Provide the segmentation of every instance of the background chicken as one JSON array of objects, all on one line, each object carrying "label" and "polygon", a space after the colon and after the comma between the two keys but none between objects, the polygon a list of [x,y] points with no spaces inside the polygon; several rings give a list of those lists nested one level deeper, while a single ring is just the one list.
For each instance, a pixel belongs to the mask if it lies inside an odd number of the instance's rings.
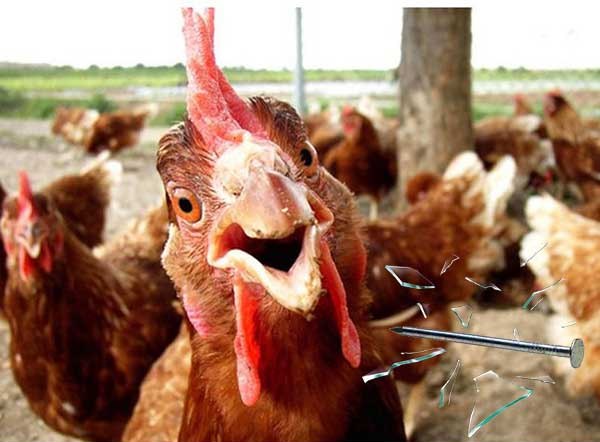
[{"label": "background chicken", "polygon": [[[464,278],[469,277],[484,284],[492,271],[502,269],[504,265],[503,247],[499,240],[507,220],[505,212],[507,201],[514,189],[515,164],[511,156],[502,158],[490,172],[486,172],[481,162],[473,152],[466,152],[456,157],[447,168],[443,178],[405,212],[392,219],[368,223],[366,232],[369,257],[367,285],[374,295],[373,315],[375,319],[385,318],[397,312],[412,311],[412,317],[404,324],[435,329],[449,329],[453,317],[448,305],[454,301],[467,302],[478,288]],[[425,340],[401,337],[389,332],[390,321],[383,321],[384,328],[377,331],[378,338],[384,343],[382,352],[388,364],[406,358],[399,353],[419,351],[444,344]],[[399,286],[395,279],[384,269],[386,265],[409,267],[417,270],[435,285],[435,290],[417,290]],[[400,367],[395,370],[398,379],[411,383],[419,383],[426,373],[438,360],[432,359],[421,363]],[[419,386],[412,391],[407,410],[407,431],[412,430],[414,418],[423,392]],[[445,262],[454,256],[459,257],[445,273],[441,274]],[[428,313],[425,319],[414,306],[420,302]],[[408,282],[414,282],[415,274],[407,274]]]},{"label": "background chicken", "polygon": [[323,164],[335,177],[348,186],[351,191],[358,195],[368,195],[372,200],[370,215],[371,220],[377,218],[378,204],[383,197],[396,184],[396,161],[395,154],[382,149],[378,135],[373,125],[368,119],[351,107],[346,107],[342,113],[342,125],[344,133],[344,140],[329,151],[323,160]]},{"label": "background chicken", "polygon": [[[184,21],[190,90],[196,92],[188,95],[189,119],[161,139],[157,164],[170,201],[172,224],[162,263],[178,289],[191,329],[192,360],[179,441],[206,440],[405,440],[397,393],[387,380],[365,385],[360,377],[381,363],[367,325],[369,295],[363,284],[365,256],[355,206],[349,191],[318,165],[317,154],[308,143],[303,123],[291,106],[271,99],[253,98],[250,108],[237,96],[215,63],[212,52],[213,32],[213,10],[200,16],[185,8]],[[145,402],[139,402],[125,440],[153,440],[153,435],[171,420],[150,426],[143,416],[158,416],[147,409],[165,405]],[[215,124],[215,111],[219,108],[219,125]],[[209,90],[211,103],[204,98]],[[147,382],[161,385],[149,377]]]},{"label": "background chicken", "polygon": [[[45,198],[51,199],[55,207],[61,215],[63,221],[69,230],[84,244],[89,247],[96,246],[102,242],[103,234],[106,221],[106,212],[110,203],[111,189],[120,179],[122,171],[121,163],[109,159],[106,155],[102,155],[89,164],[78,174],[65,175],[45,186],[39,193]],[[2,264],[0,270],[0,313],[2,308],[4,294],[4,287],[6,279],[6,255],[3,245],[0,249],[0,260]],[[4,190],[0,185],[0,217],[2,213],[2,207],[6,194]]]},{"label": "background chicken", "polygon": [[115,153],[125,148],[134,146],[138,143],[140,132],[144,127],[146,120],[156,112],[156,106],[148,105],[128,110],[119,110],[112,112],[100,113],[94,110],[78,108],[58,108],[52,128],[53,133],[61,136],[70,143],[82,146],[87,153],[96,153],[106,150]]},{"label": "background chicken", "polygon": [[591,201],[600,196],[600,133],[579,116],[577,112],[559,92],[554,91],[546,94],[544,104],[544,120],[553,148],[558,170],[563,180],[576,186],[585,201]]},{"label": "background chicken", "polygon": [[[522,241],[521,258],[527,259],[535,254],[543,245],[548,244],[527,263],[536,276],[538,289],[548,287],[562,279],[560,283],[543,294],[556,314],[549,322],[547,332],[552,342],[563,345],[569,345],[575,337],[583,338],[585,349],[585,357],[582,366],[576,370],[571,370],[568,361],[554,359],[558,372],[569,375],[568,391],[573,395],[594,394],[600,399],[600,345],[598,341],[600,321],[600,290],[597,285],[596,278],[600,268],[600,256],[598,252],[600,245],[600,224],[575,213],[549,195],[530,197],[526,209],[529,223],[533,230]],[[576,320],[576,325],[562,327]],[[532,302],[538,302],[537,296]]]},{"label": "background chicken", "polygon": [[506,155],[511,155],[516,161],[518,173],[515,183],[518,189],[524,190],[530,182],[534,174],[544,175],[549,167],[553,167],[553,162],[551,145],[545,138],[545,129],[542,119],[538,116],[531,113],[519,114],[524,111],[518,106],[515,111],[518,116],[495,116],[485,118],[474,124],[475,150],[488,169],[494,165],[501,158]]},{"label": "background chicken", "polygon": [[175,295],[172,285],[160,266],[160,256],[166,236],[167,222],[166,208],[162,205],[128,227],[123,234],[93,253],[70,229],[56,205],[52,194],[32,193],[27,176],[22,173],[18,195],[6,199],[2,221],[2,234],[8,257],[8,277],[4,305],[11,332],[10,357],[14,376],[33,409],[46,423],[59,431],[97,441],[118,441],[137,399],[139,385],[150,366],[177,333],[179,317],[172,305]]}]

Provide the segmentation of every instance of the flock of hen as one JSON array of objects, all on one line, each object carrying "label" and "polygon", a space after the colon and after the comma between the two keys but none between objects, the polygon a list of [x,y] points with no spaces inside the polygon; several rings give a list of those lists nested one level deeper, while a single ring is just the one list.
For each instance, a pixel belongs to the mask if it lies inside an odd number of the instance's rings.
[{"label": "flock of hen", "polygon": [[[160,139],[157,161],[167,200],[106,242],[102,235],[110,189],[120,164],[102,155],[80,174],[66,176],[35,192],[23,172],[17,194],[8,196],[2,189],[0,292],[3,312],[11,331],[10,353],[12,370],[33,411],[55,430],[93,441],[308,440],[406,440],[405,425],[411,430],[420,389],[414,388],[404,415],[391,377],[363,384],[362,375],[401,358],[400,353],[444,344],[393,336],[386,328],[399,322],[436,329],[451,329],[450,304],[469,300],[478,288],[465,278],[488,282],[496,272],[519,274],[513,260],[520,241],[523,260],[547,244],[529,264],[540,288],[564,278],[547,296],[561,323],[576,321],[576,325],[565,330],[551,322],[550,333],[573,333],[585,339],[586,359],[568,380],[574,392],[600,393],[600,348],[595,340],[600,292],[593,280],[600,267],[596,246],[600,243],[600,137],[597,121],[582,119],[559,92],[546,95],[542,120],[518,96],[515,116],[487,119],[477,124],[475,149],[456,156],[442,176],[421,172],[407,185],[408,210],[387,219],[376,219],[375,203],[370,222],[359,218],[353,194],[368,194],[376,203],[396,182],[395,123],[376,116],[370,119],[352,107],[343,109],[339,123],[327,112],[301,119],[289,105],[272,99],[254,98],[248,104],[239,98],[213,61],[213,11],[201,16],[186,8],[184,15],[189,87],[188,118]],[[53,130],[92,152],[134,145],[146,112],[102,114],[60,109]],[[437,286],[433,294],[398,285],[383,269],[389,264],[416,268]],[[418,385],[436,359],[396,369],[394,379]],[[571,197],[570,208],[547,193],[524,200],[523,195],[546,190],[561,198]],[[441,275],[443,263],[454,255],[460,258]],[[428,305],[427,318],[414,308],[417,302]],[[524,217],[532,230],[525,235]]]}]

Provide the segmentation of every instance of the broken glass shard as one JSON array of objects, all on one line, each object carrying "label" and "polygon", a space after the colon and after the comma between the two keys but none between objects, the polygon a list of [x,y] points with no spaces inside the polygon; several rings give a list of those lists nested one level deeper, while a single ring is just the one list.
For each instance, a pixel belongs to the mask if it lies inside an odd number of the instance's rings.
[{"label": "broken glass shard", "polygon": [[457,359],[457,362],[448,379],[442,386],[440,389],[439,401],[438,402],[438,407],[442,408],[450,405],[451,397],[456,378],[461,367],[461,361]]},{"label": "broken glass shard", "polygon": [[542,297],[540,297],[538,301],[534,304],[533,305],[530,309],[530,311],[533,311],[544,299],[543,295]]},{"label": "broken glass shard", "polygon": [[440,273],[440,275],[442,275],[451,267],[454,262],[460,259],[457,255],[452,255],[452,257],[448,259],[444,262],[444,264]]},{"label": "broken glass shard", "polygon": [[[522,306],[523,309],[528,309],[532,310],[540,303],[543,298],[543,293],[561,283],[565,279],[561,278],[550,285],[542,289],[533,292]],[[529,308],[529,307],[533,303],[533,307]]]},{"label": "broken glass shard", "polygon": [[525,260],[521,260],[520,267],[522,267],[526,266],[529,261],[530,261],[540,252],[548,245],[548,243],[544,243],[541,247],[534,252],[530,257]]},{"label": "broken glass shard", "polygon": [[550,376],[544,375],[542,376],[535,377],[519,376],[515,376],[516,378],[529,380],[541,382],[551,384],[556,384],[556,383]]},{"label": "broken glass shard", "polygon": [[568,323],[561,326],[561,328],[566,328],[572,326],[576,324],[576,321],[572,321]]},{"label": "broken glass shard", "polygon": [[417,270],[413,268],[409,267],[396,266],[386,265],[385,267],[387,271],[391,273],[401,286],[414,289],[434,289],[435,285]]},{"label": "broken glass shard", "polygon": [[[514,405],[529,397],[533,394],[533,390],[528,388],[517,385],[502,378],[493,371],[488,371],[472,379],[474,380],[476,392],[476,399],[469,419],[468,436],[470,438],[484,426],[490,422],[496,417]],[[481,395],[481,390],[492,390],[492,394]]]},{"label": "broken glass shard", "polygon": [[446,350],[442,348],[432,348],[416,352],[401,352],[400,355],[406,355],[407,359],[395,362],[387,369],[380,369],[374,370],[363,376],[363,382],[366,383],[372,380],[387,376],[396,368],[405,365],[413,364],[427,360],[445,353]]},{"label": "broken glass shard", "polygon": [[471,306],[467,304],[451,308],[451,312],[452,311],[459,321],[463,328],[468,328],[472,315],[473,310]]},{"label": "broken glass shard", "polygon": [[520,336],[518,331],[517,328],[514,328],[513,333],[514,339],[518,341],[520,341]]},{"label": "broken glass shard", "polygon": [[428,316],[429,309],[427,305],[419,302],[417,305],[419,308],[424,318],[427,318]]},{"label": "broken glass shard", "polygon": [[484,289],[492,289],[498,291],[502,291],[501,289],[494,284],[492,283],[488,283],[487,285],[483,284],[481,284],[477,282],[471,278],[467,277],[465,277],[466,280]]}]

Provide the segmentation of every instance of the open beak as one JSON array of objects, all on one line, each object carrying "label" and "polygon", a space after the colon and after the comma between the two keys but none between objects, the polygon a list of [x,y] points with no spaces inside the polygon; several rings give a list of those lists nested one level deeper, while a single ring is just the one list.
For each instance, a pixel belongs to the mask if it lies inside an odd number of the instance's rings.
[{"label": "open beak", "polygon": [[316,195],[304,185],[296,183],[281,173],[267,168],[252,168],[249,173],[244,189],[237,200],[221,214],[210,234],[207,259],[211,266],[222,269],[234,269],[245,282],[258,284],[283,307],[308,317],[316,306],[323,290],[319,261],[320,257],[320,240],[333,222],[333,214]]}]

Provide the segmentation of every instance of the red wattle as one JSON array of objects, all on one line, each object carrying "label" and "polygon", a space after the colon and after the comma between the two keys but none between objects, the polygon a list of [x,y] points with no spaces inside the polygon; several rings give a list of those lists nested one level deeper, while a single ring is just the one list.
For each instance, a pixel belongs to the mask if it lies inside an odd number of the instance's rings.
[{"label": "red wattle", "polygon": [[236,315],[236,335],[234,341],[234,348],[237,359],[237,370],[238,386],[243,404],[253,406],[259,400],[261,389],[261,384],[259,372],[260,348],[256,339],[256,314],[258,307],[258,297],[264,293],[264,288],[259,285],[245,282],[240,275],[236,272],[233,279],[234,300]]},{"label": "red wattle", "polygon": [[22,279],[26,280],[30,278],[34,271],[35,263],[33,259],[32,259],[24,248],[20,248],[18,252],[19,266],[20,274]]},{"label": "red wattle", "polygon": [[323,286],[330,296],[332,303],[336,322],[341,338],[342,353],[351,366],[356,368],[360,365],[361,357],[361,349],[360,340],[356,328],[349,315],[347,305],[346,296],[346,292],[341,279],[331,255],[329,248],[325,239],[321,238],[320,244],[321,260],[320,270],[322,275],[322,280]]}]

